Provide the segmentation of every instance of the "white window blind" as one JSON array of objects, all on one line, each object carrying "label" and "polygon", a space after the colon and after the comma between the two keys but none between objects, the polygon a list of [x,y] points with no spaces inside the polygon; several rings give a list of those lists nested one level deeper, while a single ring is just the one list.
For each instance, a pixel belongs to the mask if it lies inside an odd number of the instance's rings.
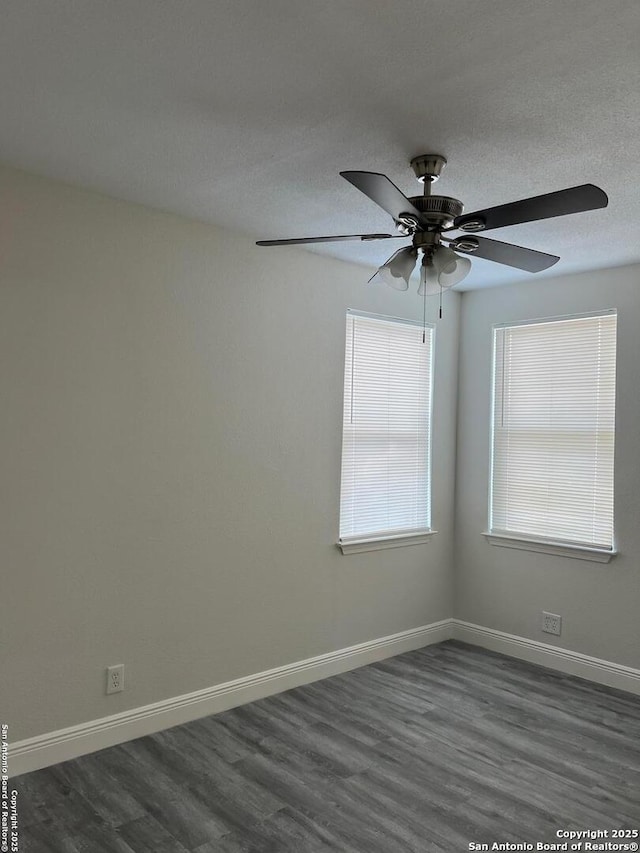
[{"label": "white window blind", "polygon": [[340,521],[340,543],[371,537],[388,537],[429,531],[431,522],[430,479],[432,366],[433,362],[433,328],[399,320],[349,312],[347,318]]},{"label": "white window blind", "polygon": [[601,315],[544,321],[494,328],[494,393],[492,483],[490,507],[490,529],[497,534],[513,534],[594,548],[613,549],[613,493],[616,349],[616,313],[610,312]]}]

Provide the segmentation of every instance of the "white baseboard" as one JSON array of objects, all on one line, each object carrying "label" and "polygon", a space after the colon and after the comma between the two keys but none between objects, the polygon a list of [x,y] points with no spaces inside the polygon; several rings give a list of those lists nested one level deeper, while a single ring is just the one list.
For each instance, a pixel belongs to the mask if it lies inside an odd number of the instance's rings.
[{"label": "white baseboard", "polygon": [[452,634],[452,619],[445,620],[338,650],[194,692],[10,744],[8,758],[9,776],[15,776],[42,768],[181,724],[274,694],[396,655],[450,639]]},{"label": "white baseboard", "polygon": [[452,619],[452,638],[520,659],[628,692],[640,695],[640,670],[582,654],[574,651],[549,645],[541,642],[458,620]]},{"label": "white baseboard", "polygon": [[625,691],[640,695],[640,670],[585,655],[580,653],[454,619],[442,621],[349,647],[114,715],[13,743],[9,748],[9,776],[15,776],[42,768],[225,710],[390,657],[450,639],[455,639]]}]

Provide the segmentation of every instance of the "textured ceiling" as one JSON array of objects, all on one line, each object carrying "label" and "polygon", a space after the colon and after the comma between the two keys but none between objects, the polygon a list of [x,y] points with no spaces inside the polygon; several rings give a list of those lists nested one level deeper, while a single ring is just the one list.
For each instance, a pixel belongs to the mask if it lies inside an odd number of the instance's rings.
[{"label": "textured ceiling", "polygon": [[[337,174],[344,169],[385,172],[407,195],[421,192],[407,163],[416,154],[438,151],[449,159],[436,191],[462,199],[467,211],[588,182],[599,184],[611,198],[607,210],[497,230],[488,235],[562,256],[551,274],[640,262],[640,199],[637,176],[640,153],[640,9],[639,0],[312,0],[3,0],[0,19],[0,161],[121,198],[241,230],[260,238],[391,231],[389,217]],[[374,267],[402,243],[324,245],[322,252]],[[485,286],[537,277],[477,259],[465,287]],[[302,250],[264,248],[264,253]]]}]

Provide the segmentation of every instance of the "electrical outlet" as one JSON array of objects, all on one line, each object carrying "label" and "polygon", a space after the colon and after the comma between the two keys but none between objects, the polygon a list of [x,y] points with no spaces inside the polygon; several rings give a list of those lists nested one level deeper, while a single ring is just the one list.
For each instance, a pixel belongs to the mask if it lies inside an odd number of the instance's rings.
[{"label": "electrical outlet", "polygon": [[551,634],[559,636],[561,634],[562,620],[562,616],[542,611],[542,631]]},{"label": "electrical outlet", "polygon": [[107,675],[106,690],[107,695],[108,694],[124,691],[124,664],[109,666],[106,671]]}]

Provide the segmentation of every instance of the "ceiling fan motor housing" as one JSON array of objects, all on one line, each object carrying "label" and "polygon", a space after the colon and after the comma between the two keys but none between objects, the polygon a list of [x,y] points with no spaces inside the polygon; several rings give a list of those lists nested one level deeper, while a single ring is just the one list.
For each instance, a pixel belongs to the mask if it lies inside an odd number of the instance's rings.
[{"label": "ceiling fan motor housing", "polygon": [[450,227],[453,223],[454,219],[463,212],[463,203],[455,198],[435,195],[410,197],[409,201],[422,213],[422,221],[427,225],[442,228]]}]

